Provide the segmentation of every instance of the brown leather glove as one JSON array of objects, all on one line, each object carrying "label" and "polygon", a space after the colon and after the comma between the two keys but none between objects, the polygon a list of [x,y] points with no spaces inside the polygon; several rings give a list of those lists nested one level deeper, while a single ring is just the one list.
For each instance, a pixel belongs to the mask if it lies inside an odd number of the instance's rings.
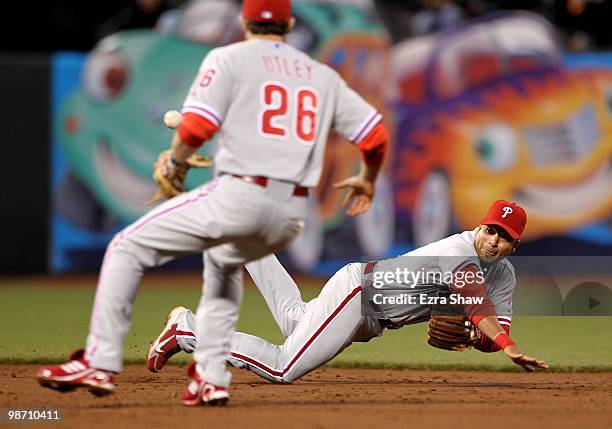
[{"label": "brown leather glove", "polygon": [[477,332],[476,328],[465,316],[463,306],[449,303],[450,295],[446,292],[438,292],[438,303],[431,306],[431,316],[429,321],[428,336],[428,343],[434,347],[454,351],[462,351],[472,346],[477,341]]},{"label": "brown leather glove", "polygon": [[466,319],[463,315],[432,314],[429,322],[428,335],[428,344],[434,347],[454,351],[462,351],[472,346],[476,339],[476,331],[471,322]]},{"label": "brown leather glove", "polygon": [[213,162],[211,158],[207,158],[197,154],[192,155],[183,163],[179,163],[171,159],[171,150],[166,150],[161,152],[155,165],[153,176],[158,185],[158,189],[155,195],[146,202],[146,204],[151,204],[163,198],[172,198],[178,195],[184,191],[185,187],[184,181],[190,168],[206,168],[212,166]]}]

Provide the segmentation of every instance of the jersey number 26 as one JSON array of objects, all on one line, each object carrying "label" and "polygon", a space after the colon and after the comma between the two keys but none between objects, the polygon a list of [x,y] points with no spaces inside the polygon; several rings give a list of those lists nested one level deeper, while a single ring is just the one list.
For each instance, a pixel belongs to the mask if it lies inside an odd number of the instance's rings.
[{"label": "jersey number 26", "polygon": [[260,89],[260,101],[261,107],[258,117],[259,133],[265,137],[285,140],[290,135],[289,126],[294,137],[304,144],[314,144],[317,124],[316,117],[318,102],[317,94],[313,88],[301,87],[295,89],[291,92],[286,86],[278,82],[265,82]]}]

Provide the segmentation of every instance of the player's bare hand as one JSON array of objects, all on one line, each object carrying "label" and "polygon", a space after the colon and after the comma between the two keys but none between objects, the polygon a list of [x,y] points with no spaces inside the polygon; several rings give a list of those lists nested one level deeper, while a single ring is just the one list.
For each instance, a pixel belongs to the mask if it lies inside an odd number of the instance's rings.
[{"label": "player's bare hand", "polygon": [[334,189],[342,189],[349,188],[349,191],[343,201],[342,206],[347,209],[346,214],[349,216],[357,216],[367,211],[371,206],[374,195],[374,183],[371,182],[359,176],[353,176],[333,184]]},{"label": "player's bare hand", "polygon": [[539,360],[535,358],[525,355],[514,345],[510,345],[504,349],[504,353],[516,364],[524,368],[526,372],[531,372],[538,368],[544,369],[548,369],[549,367],[543,360]]}]

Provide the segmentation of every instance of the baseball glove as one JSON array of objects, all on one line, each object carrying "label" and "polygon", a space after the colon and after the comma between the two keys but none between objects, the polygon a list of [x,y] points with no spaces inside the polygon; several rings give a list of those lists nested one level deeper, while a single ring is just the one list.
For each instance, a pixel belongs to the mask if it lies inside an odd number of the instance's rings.
[{"label": "baseball glove", "polygon": [[158,185],[158,189],[154,196],[149,199],[145,204],[151,204],[163,198],[172,198],[178,195],[184,191],[185,187],[184,181],[190,168],[205,168],[210,167],[213,163],[212,159],[196,154],[191,155],[184,163],[179,163],[171,159],[171,150],[166,150],[161,152],[155,165],[153,176]]},{"label": "baseball glove", "polygon": [[463,309],[459,306],[447,305],[437,305],[432,307],[432,313],[429,321],[428,334],[428,344],[434,347],[452,351],[462,351],[472,346],[475,342],[477,338],[477,333],[475,328],[471,322],[467,320],[463,313]]}]

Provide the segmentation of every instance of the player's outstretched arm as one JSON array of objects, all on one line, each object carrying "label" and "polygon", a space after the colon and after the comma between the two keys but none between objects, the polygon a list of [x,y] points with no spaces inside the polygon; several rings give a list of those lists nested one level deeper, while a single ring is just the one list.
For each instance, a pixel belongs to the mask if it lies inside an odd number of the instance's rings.
[{"label": "player's outstretched arm", "polygon": [[512,340],[499,324],[496,316],[486,316],[479,321],[477,326],[480,331],[489,338],[502,349],[507,356],[516,364],[522,367],[527,371],[530,372],[537,368],[547,369],[549,367],[544,361],[523,354]]}]

